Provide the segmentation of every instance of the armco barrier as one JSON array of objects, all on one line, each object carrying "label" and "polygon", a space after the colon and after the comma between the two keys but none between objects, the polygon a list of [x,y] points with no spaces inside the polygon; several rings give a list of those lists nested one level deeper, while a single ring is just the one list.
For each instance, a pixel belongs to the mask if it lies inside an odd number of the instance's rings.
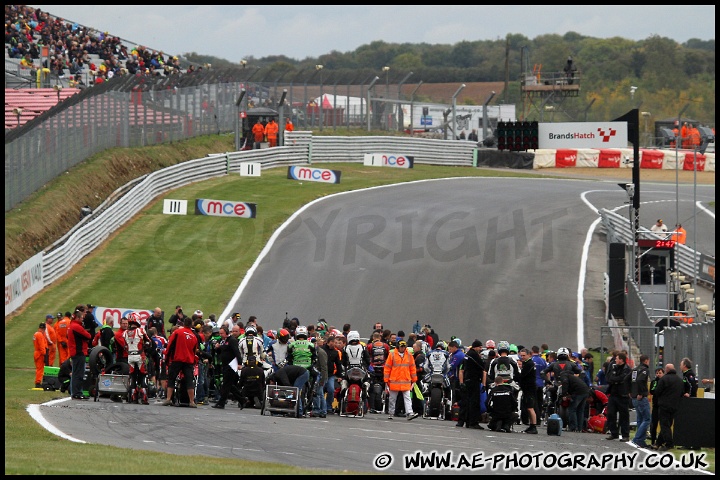
[{"label": "armco barrier", "polygon": [[[476,144],[472,142],[406,137],[372,136],[313,136],[309,131],[296,131],[286,134],[285,146],[268,149],[212,154],[206,157],[185,162],[151,173],[113,193],[112,201],[103,203],[91,217],[87,217],[68,233],[43,251],[42,264],[43,288],[67,273],[73,265],[100,245],[115,231],[159,195],[190,183],[239,172],[242,162],[258,162],[263,169],[302,164],[340,162],[362,163],[366,153],[397,152],[414,157],[414,163],[451,166],[472,166]],[[575,166],[599,166],[600,150],[582,149],[575,159]],[[554,168],[557,152],[553,150],[536,150],[534,168]],[[622,216],[601,210],[604,222],[610,222],[624,241],[630,240],[629,232],[623,232],[623,225],[628,223]],[[679,268],[687,275],[692,273],[692,250],[681,244]],[[18,269],[6,277],[6,316],[21,305],[8,301],[8,288],[13,289],[13,278],[17,277]],[[664,168],[675,165],[675,152],[664,151]],[[704,171],[714,171],[714,154],[705,154]],[[688,155],[680,155],[678,163],[686,165]],[[632,149],[618,149],[623,156],[632,154]],[[565,160],[572,163],[572,153],[566,152]],[[628,167],[622,161],[620,167]],[[25,296],[19,295],[25,301]]]}]

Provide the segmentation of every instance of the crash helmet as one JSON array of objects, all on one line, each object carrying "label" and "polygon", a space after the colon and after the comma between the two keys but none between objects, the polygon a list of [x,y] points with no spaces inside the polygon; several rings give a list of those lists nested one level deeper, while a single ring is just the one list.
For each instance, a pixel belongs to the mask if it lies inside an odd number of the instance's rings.
[{"label": "crash helmet", "polygon": [[514,344],[510,344],[509,348],[509,352],[512,353],[518,353],[518,347]]},{"label": "crash helmet", "polygon": [[350,331],[347,336],[348,343],[350,343],[354,341],[359,342],[360,338],[359,332],[357,331]]},{"label": "crash helmet", "polygon": [[298,326],[295,331],[295,337],[298,338],[302,338],[306,339],[308,338],[308,334],[307,327],[303,326]]},{"label": "crash helmet", "polygon": [[141,327],[140,319],[140,315],[136,312],[132,312],[127,318],[128,318],[128,326],[134,325],[137,327]]},{"label": "crash helmet", "polygon": [[498,353],[502,353],[503,351],[509,354],[510,350],[510,346],[509,342],[505,341],[499,341],[497,345],[497,349]]},{"label": "crash helmet", "polygon": [[485,344],[485,348],[488,349],[495,349],[496,346],[494,341],[492,340],[487,340]]},{"label": "crash helmet", "polygon": [[557,352],[557,359],[560,360],[565,360],[569,358],[570,354],[570,352],[568,348],[564,347],[560,347]]},{"label": "crash helmet", "polygon": [[605,415],[593,415],[588,420],[588,425],[589,429],[597,433],[601,433],[605,431],[606,422],[607,418]]},{"label": "crash helmet", "polygon": [[446,342],[442,341],[439,341],[437,345],[435,345],[435,349],[443,350],[447,350],[447,346]]},{"label": "crash helmet", "polygon": [[245,329],[245,335],[248,336],[256,336],[257,334],[257,330],[255,326],[251,325],[246,328]]},{"label": "crash helmet", "polygon": [[290,333],[287,329],[283,328],[278,333],[278,340],[283,342],[287,342],[288,341],[290,337]]}]

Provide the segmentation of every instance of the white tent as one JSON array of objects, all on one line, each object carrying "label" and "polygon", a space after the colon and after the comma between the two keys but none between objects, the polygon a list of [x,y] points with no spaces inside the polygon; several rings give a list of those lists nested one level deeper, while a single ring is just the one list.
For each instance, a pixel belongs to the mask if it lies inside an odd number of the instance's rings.
[{"label": "white tent", "polygon": [[[323,109],[340,108],[360,108],[360,105],[364,104],[364,100],[360,97],[351,97],[340,95],[323,94]],[[320,104],[320,96],[313,99],[316,104]]]}]

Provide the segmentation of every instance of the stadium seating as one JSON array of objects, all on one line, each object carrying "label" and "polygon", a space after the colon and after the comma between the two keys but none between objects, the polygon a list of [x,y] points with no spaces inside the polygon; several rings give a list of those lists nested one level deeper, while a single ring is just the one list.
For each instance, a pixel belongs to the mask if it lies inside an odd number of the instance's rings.
[{"label": "stadium seating", "polygon": [[[24,88],[22,89],[5,89],[5,129],[11,129],[22,125],[55,106],[58,102],[74,95],[81,90],[74,88],[64,88],[58,92],[52,88]],[[16,108],[21,109],[22,113],[18,116]]]}]

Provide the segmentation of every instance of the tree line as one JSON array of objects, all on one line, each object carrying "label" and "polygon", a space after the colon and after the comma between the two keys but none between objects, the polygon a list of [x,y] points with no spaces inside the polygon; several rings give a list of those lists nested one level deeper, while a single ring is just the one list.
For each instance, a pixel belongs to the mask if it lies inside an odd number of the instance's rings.
[{"label": "tree line", "polygon": [[[320,56],[296,60],[282,55],[257,58],[246,56],[247,65],[263,70],[254,80],[289,82],[291,78],[301,82],[315,75],[315,64],[322,64],[324,76],[333,75],[333,82],[361,84],[372,73],[382,76],[382,67],[389,66],[392,73],[390,83],[397,83],[410,71],[414,72],[411,83],[482,82],[508,82],[508,91],[496,97],[493,103],[504,102],[519,104],[523,101],[519,82],[522,76],[540,68],[543,73],[561,72],[568,57],[572,57],[578,69],[581,88],[579,98],[562,106],[570,118],[580,116],[585,109],[589,120],[604,120],[617,117],[635,107],[650,112],[653,120],[674,117],[688,103],[684,116],[694,118],[706,125],[715,126],[715,40],[691,39],[683,43],[656,35],[638,41],[617,37],[604,39],[585,36],[575,32],[569,32],[563,35],[551,34],[541,35],[531,39],[521,34],[508,34],[505,39],[462,41],[452,45],[372,42],[349,52],[331,51]],[[188,60],[198,63],[210,63],[215,67],[240,67],[237,63],[193,52],[184,55]],[[638,87],[631,94],[631,86]],[[554,121],[570,121],[562,118]]]}]

